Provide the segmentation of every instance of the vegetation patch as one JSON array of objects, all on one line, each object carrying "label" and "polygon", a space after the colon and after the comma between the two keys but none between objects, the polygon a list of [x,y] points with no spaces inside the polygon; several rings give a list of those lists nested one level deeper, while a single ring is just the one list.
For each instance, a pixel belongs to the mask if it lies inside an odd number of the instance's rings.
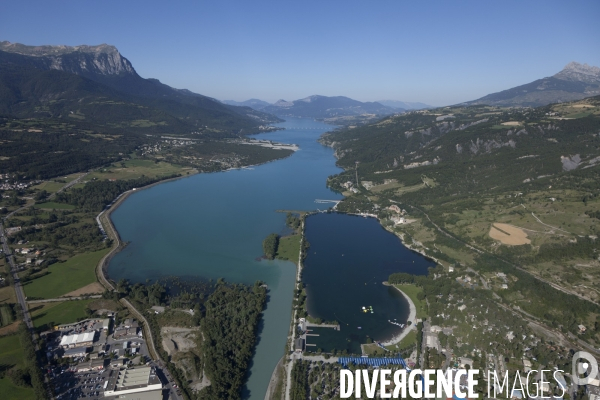
[{"label": "vegetation patch", "polygon": [[296,263],[299,258],[300,250],[300,235],[296,234],[291,236],[281,237],[279,240],[276,257],[278,259],[291,261]]},{"label": "vegetation patch", "polygon": [[189,168],[185,168],[162,161],[157,161],[146,159],[132,159],[118,163],[114,163],[109,167],[100,169],[92,173],[86,177],[86,181],[99,180],[121,180],[138,179],[143,176],[156,178],[162,176],[168,176],[183,173],[184,170],[189,170]]},{"label": "vegetation patch", "polygon": [[88,307],[92,299],[86,300],[79,300],[38,304],[30,304],[30,311],[35,328],[40,328],[41,330],[50,329],[57,325],[73,322],[86,318],[89,314]]},{"label": "vegetation patch", "polygon": [[24,286],[25,293],[28,297],[41,298],[45,299],[50,298],[56,298],[83,287],[96,281],[95,268],[102,257],[110,251],[110,249],[103,249],[103,250],[76,255],[63,263],[57,263],[48,267],[48,274],[31,281]]},{"label": "vegetation patch", "polygon": [[427,310],[427,306],[425,301],[425,297],[422,288],[412,284],[395,284],[394,286],[401,290],[405,294],[411,299],[415,306],[416,310],[416,318],[427,318],[428,315]]},{"label": "vegetation patch", "polygon": [[[27,400],[36,398],[35,394],[31,386],[26,386],[16,385],[19,381],[18,376],[25,372],[26,368],[23,349],[21,344],[19,335],[9,335],[11,336],[0,337],[0,392],[2,395],[2,399]],[[18,374],[14,373],[19,370]]]},{"label": "vegetation patch", "polygon": [[36,203],[34,207],[37,208],[42,209],[67,210],[71,210],[75,208],[75,206],[68,204],[53,202],[45,202],[43,203]]}]

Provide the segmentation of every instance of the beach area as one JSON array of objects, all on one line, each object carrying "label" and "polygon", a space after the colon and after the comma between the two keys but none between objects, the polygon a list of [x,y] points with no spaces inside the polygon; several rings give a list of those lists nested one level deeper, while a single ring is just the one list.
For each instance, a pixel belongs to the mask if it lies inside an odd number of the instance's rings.
[{"label": "beach area", "polygon": [[[392,286],[402,294],[407,301],[409,305],[409,316],[408,316],[405,328],[403,329],[401,333],[382,343],[382,345],[387,346],[394,345],[398,343],[407,336],[410,331],[416,329],[416,307],[410,297],[397,287],[393,285]],[[386,282],[382,283],[387,286],[391,286]]]}]

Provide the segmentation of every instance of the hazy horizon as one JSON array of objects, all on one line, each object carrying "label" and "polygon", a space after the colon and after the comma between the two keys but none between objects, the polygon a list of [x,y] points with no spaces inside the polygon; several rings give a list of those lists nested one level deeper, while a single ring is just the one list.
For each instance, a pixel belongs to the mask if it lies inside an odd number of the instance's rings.
[{"label": "hazy horizon", "polygon": [[497,3],[466,1],[458,3],[407,3],[387,1],[374,4],[335,1],[324,3],[233,2],[221,3],[165,4],[161,2],[124,2],[83,3],[72,1],[50,3],[41,1],[5,4],[0,20],[0,39],[31,45],[71,45],[108,43],[116,46],[143,78],[155,78],[175,88],[185,88],[217,99],[241,101],[256,98],[272,103],[280,99],[294,100],[317,94],[327,96],[344,96],[363,101],[399,100],[441,106],[464,102],[555,74],[571,61],[600,66],[600,26],[596,20],[600,12],[600,3],[592,0],[568,2],[551,1],[541,4],[512,1]]}]

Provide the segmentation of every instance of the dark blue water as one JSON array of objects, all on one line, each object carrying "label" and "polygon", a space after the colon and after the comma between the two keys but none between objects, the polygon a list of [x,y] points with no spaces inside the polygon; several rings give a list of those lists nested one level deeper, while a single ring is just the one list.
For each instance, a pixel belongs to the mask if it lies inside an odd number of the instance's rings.
[{"label": "dark blue water", "polygon": [[[322,328],[317,333],[321,336],[315,337],[309,336],[306,342],[318,345],[306,349],[313,350],[320,348],[325,351],[336,349],[360,354],[360,344],[365,343],[368,337],[374,340],[387,340],[402,330],[387,321],[396,319],[400,323],[405,323],[409,313],[407,301],[395,288],[382,285],[393,272],[404,272],[422,276],[435,264],[421,255],[406,248],[396,236],[384,230],[376,219],[334,213],[330,214],[320,213],[307,218],[305,228],[306,238],[311,245],[304,263],[302,278],[307,290],[307,308],[310,315],[328,321],[337,320],[341,325],[340,331]],[[363,307],[368,309],[373,308],[373,313],[363,311]]]},{"label": "dark blue water", "polygon": [[315,199],[341,199],[340,195],[334,193],[326,187],[326,178],[341,171],[336,167],[332,150],[317,143],[318,137],[332,127],[312,120],[292,119],[282,124],[287,130],[258,135],[258,138],[298,144],[301,149],[288,158],[249,169],[198,175],[158,185],[131,195],[111,216],[123,240],[131,242],[126,248],[114,257],[109,266],[109,275],[116,280],[125,278],[138,282],[170,275],[191,276],[216,279],[221,277],[231,282],[253,283],[257,280],[265,281],[269,287],[269,302],[263,318],[264,324],[245,391],[248,397],[263,400],[271,374],[283,353],[289,328],[296,267],[293,262],[273,261],[254,261],[262,252],[262,241],[268,234],[285,230],[285,214],[274,212],[279,209],[312,210],[323,205],[314,203]]}]

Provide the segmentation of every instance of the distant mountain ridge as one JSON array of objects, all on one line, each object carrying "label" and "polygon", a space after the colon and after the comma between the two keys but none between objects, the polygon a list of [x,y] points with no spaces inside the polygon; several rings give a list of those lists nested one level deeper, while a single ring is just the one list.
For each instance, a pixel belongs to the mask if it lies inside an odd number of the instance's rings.
[{"label": "distant mountain ridge", "polygon": [[252,108],[256,110],[260,110],[272,104],[259,99],[253,99],[252,99],[240,102],[232,100],[223,100],[222,102],[225,104],[236,106],[243,106]]},{"label": "distant mountain ridge", "polygon": [[[107,102],[107,97],[119,102],[134,103],[144,107],[144,115],[152,114],[151,110],[155,110],[153,116],[165,115],[163,122],[176,120],[180,130],[189,125],[188,131],[204,128],[213,128],[230,134],[235,131],[257,129],[259,125],[279,121],[278,118],[250,108],[226,105],[214,99],[183,89],[175,89],[155,79],[145,79],[139,76],[129,61],[113,46],[104,44],[96,46],[31,46],[3,41],[0,46],[0,109],[4,114],[22,117],[59,116],[71,111],[78,100],[87,105],[101,100],[106,110],[112,103],[112,113],[125,120],[127,116],[113,103]],[[87,119],[99,114],[87,106]],[[63,90],[51,80],[57,80],[72,91]],[[74,77],[86,78],[102,86],[92,85]],[[61,109],[61,103],[65,108],[68,103],[69,109]],[[39,112],[48,109],[47,113]],[[56,103],[58,97],[61,101]]]},{"label": "distant mountain ridge", "polygon": [[560,102],[574,101],[600,94],[600,68],[574,62],[570,62],[561,71],[552,76],[536,80],[530,83],[499,92],[490,94],[479,99],[462,104],[468,105],[479,105],[483,104],[497,106],[526,106],[535,107]]},{"label": "distant mountain ridge", "polygon": [[262,108],[262,111],[283,117],[287,116],[305,118],[323,119],[348,116],[355,116],[367,114],[384,115],[391,115],[399,111],[376,102],[362,102],[342,96],[337,96],[331,97],[318,95],[314,95],[305,98],[293,101],[287,101],[282,99],[271,105]]},{"label": "distant mountain ridge", "polygon": [[435,107],[431,106],[424,103],[418,102],[408,102],[393,100],[381,100],[377,102],[385,106],[397,109],[408,110],[426,109]]}]

